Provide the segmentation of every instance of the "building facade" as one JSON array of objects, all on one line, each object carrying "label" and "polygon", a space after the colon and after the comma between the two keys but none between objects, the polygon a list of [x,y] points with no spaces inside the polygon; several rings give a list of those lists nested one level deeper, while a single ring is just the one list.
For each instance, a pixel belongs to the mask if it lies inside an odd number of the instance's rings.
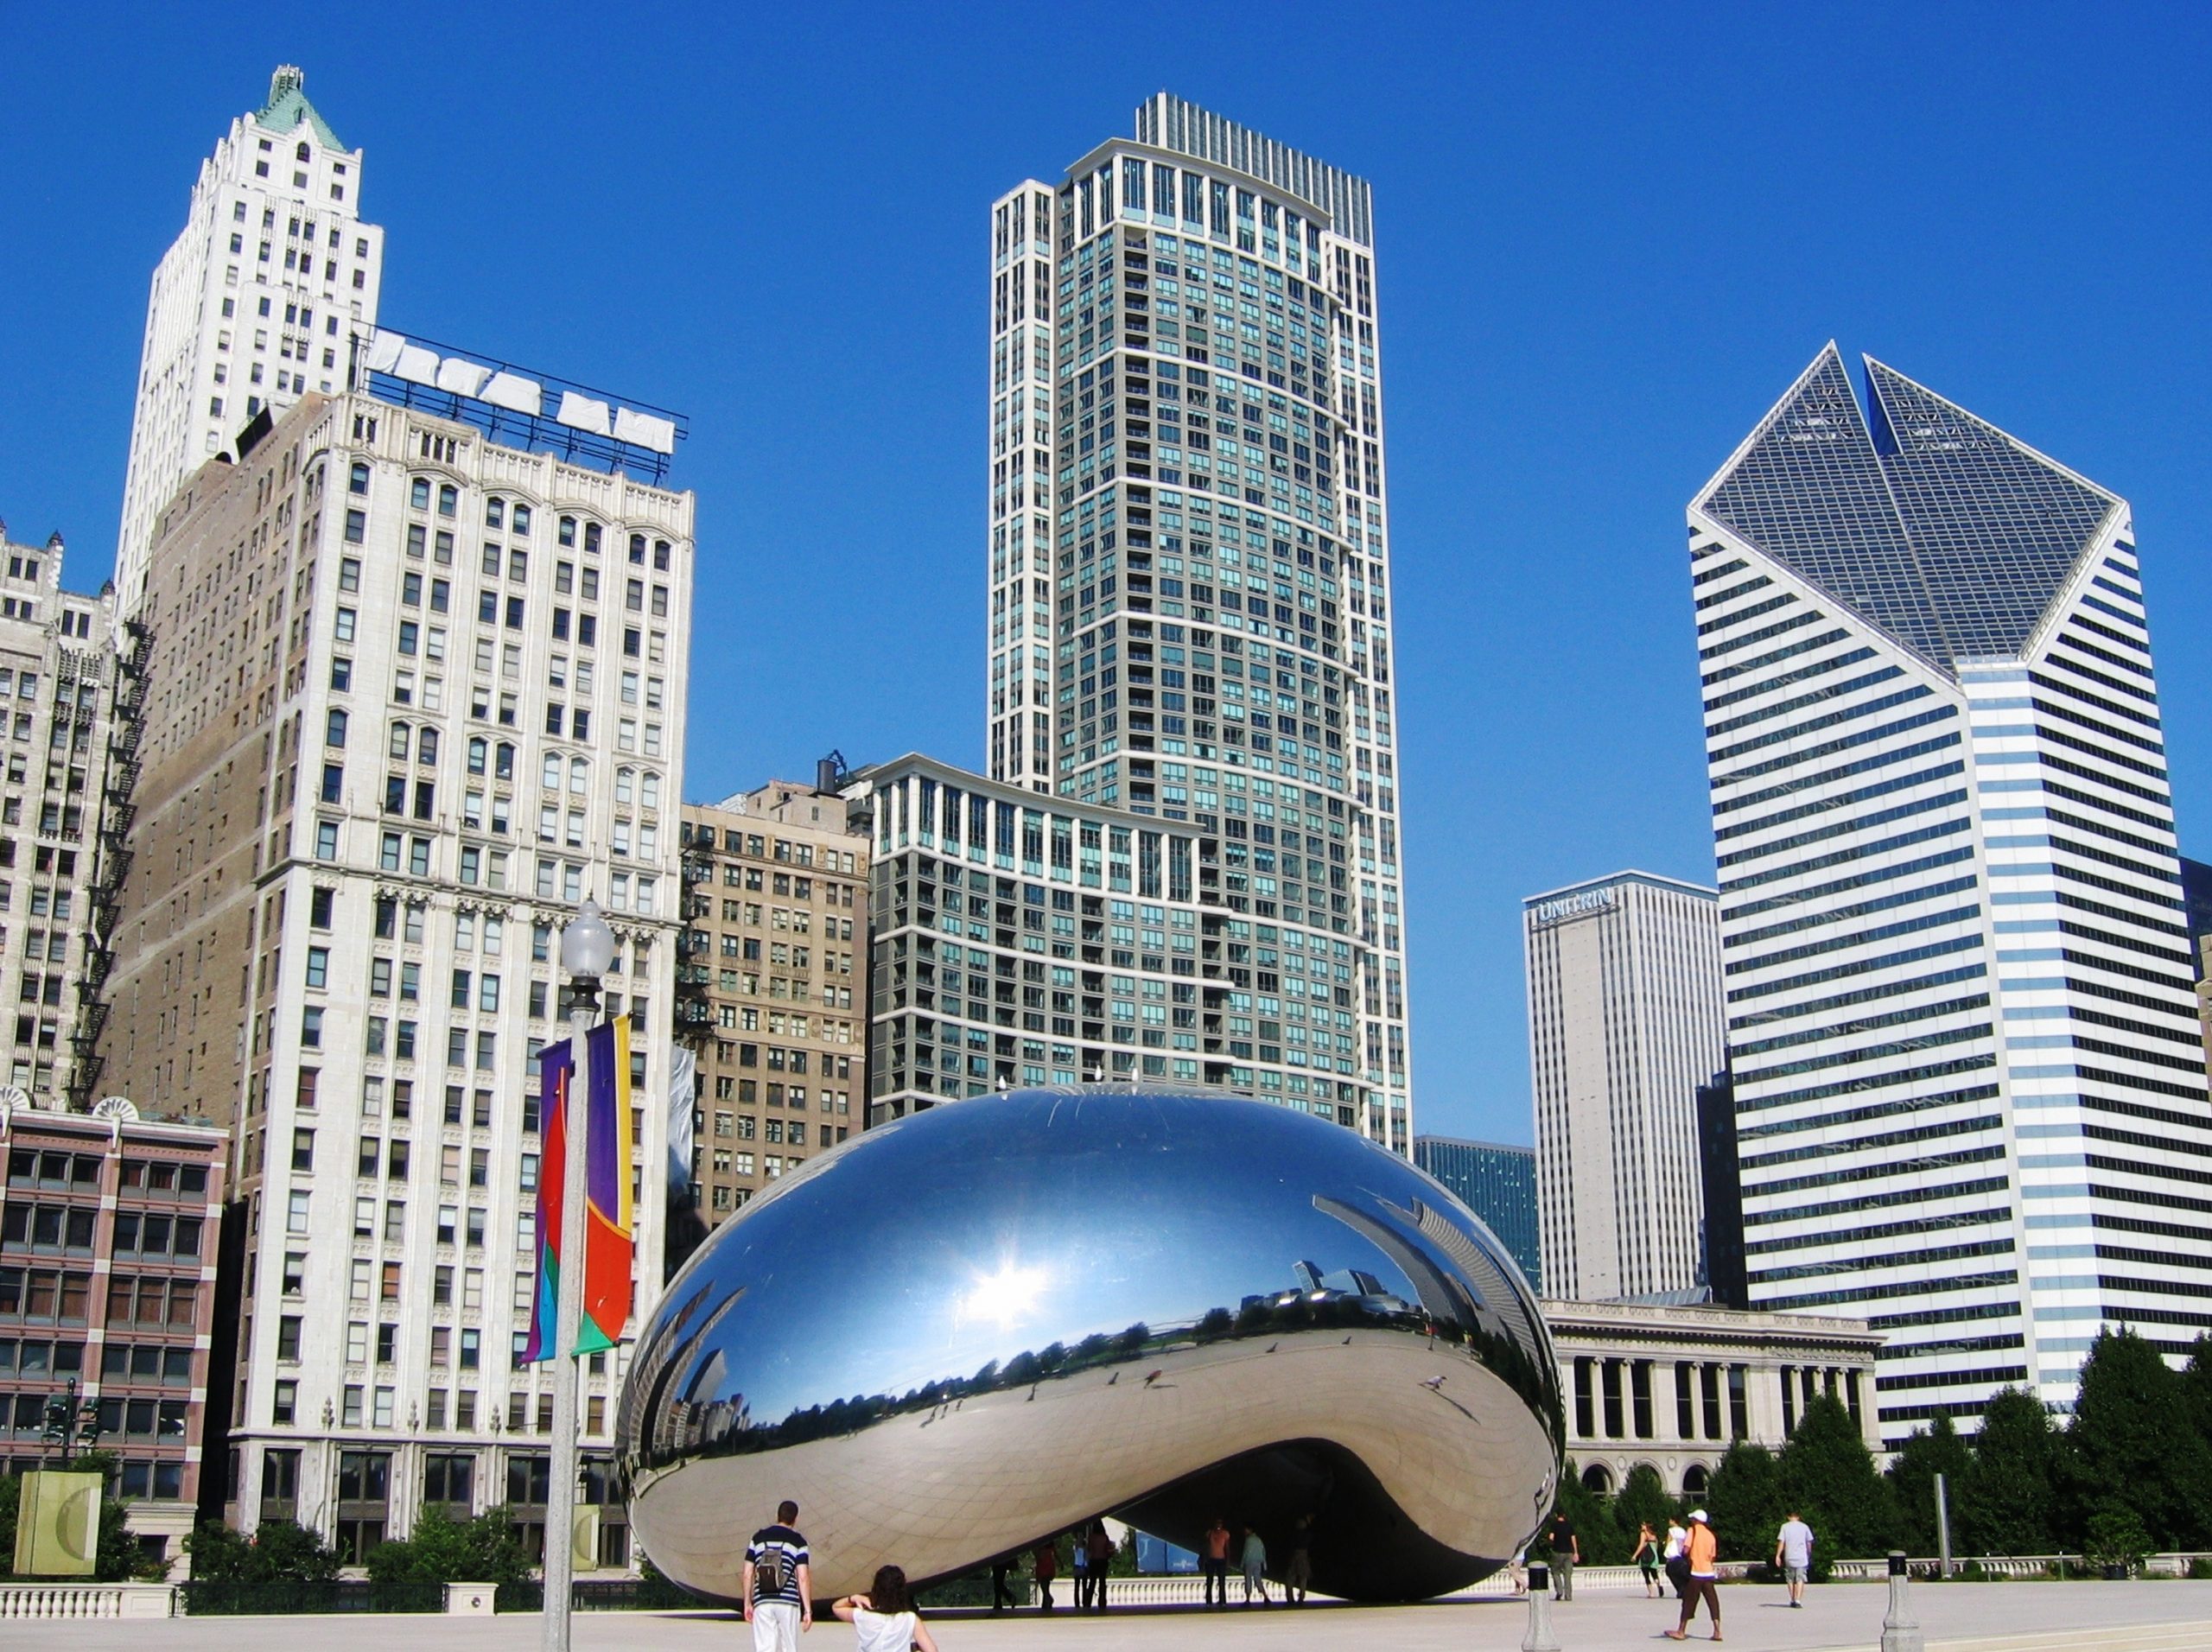
[{"label": "building facade", "polygon": [[872,823],[869,1124],[950,1099],[1033,1085],[1109,1079],[1224,1087],[1358,1128],[1363,1116],[1334,1077],[1335,1052],[1353,1014],[1357,951],[1352,939],[1267,921],[1226,903],[1224,840],[1198,825],[1067,800],[911,755],[854,774],[847,790]]},{"label": "building facade", "polygon": [[384,232],[359,218],[363,152],[346,149],[304,94],[302,72],[287,65],[276,70],[264,105],[236,119],[200,168],[190,197],[186,226],[158,264],[150,284],[114,580],[124,613],[134,613],[145,594],[156,519],[186,480],[262,410],[285,410],[309,391],[328,395],[346,389],[354,344],[375,327]]},{"label": "building facade", "polygon": [[1586,1300],[1683,1293],[1700,1286],[1701,1191],[1695,1092],[1725,1065],[1718,919],[1714,891],[1678,880],[1630,871],[1529,898],[1523,908],[1543,1279],[1558,1295]]},{"label": "building facade", "polygon": [[1541,1261],[1535,1157],[1534,1148],[1427,1135],[1415,1138],[1414,1157],[1417,1166],[1440,1182],[1480,1217],[1514,1257],[1533,1290],[1541,1291]]},{"label": "building facade", "polygon": [[79,1407],[91,1407],[98,1422],[97,1445],[120,1462],[111,1492],[132,1499],[128,1525],[149,1552],[165,1560],[179,1558],[210,1467],[204,1456],[227,1133],[212,1127],[143,1117],[130,1104],[111,1099],[91,1115],[0,1103],[0,1148],[7,1170],[0,1191],[0,1395],[10,1434],[0,1472],[59,1465],[61,1447],[42,1440],[42,1417],[59,1400],[74,1428]]},{"label": "building facade", "polygon": [[4,753],[4,791],[0,792],[0,982],[6,982],[12,1010],[1,1083],[41,1109],[88,1105],[99,1073],[91,1037],[97,1032],[97,988],[105,971],[111,878],[120,846],[109,829],[109,794],[131,755],[137,678],[124,670],[132,643],[118,626],[111,590],[90,597],[61,589],[64,543],[57,533],[40,547],[15,543],[0,526],[0,753]]},{"label": "building facade", "polygon": [[685,804],[682,821],[685,912],[678,974],[678,1000],[703,1007],[703,1017],[683,1019],[697,1059],[690,1172],[702,1221],[715,1226],[780,1176],[867,1122],[868,840],[849,828],[847,801],[834,786],[774,781],[715,804]]},{"label": "building facade", "polygon": [[1671,1496],[1700,1498],[1730,1445],[1739,1439],[1779,1451],[1815,1396],[1827,1394],[1846,1406],[1872,1450],[1882,1446],[1874,1401],[1876,1354],[1885,1337],[1859,1320],[1720,1308],[1546,1299],[1541,1306],[1553,1340],[1567,1418],[1566,1451],[1586,1487],[1604,1496],[1619,1491],[1637,1466],[1650,1465]]},{"label": "building facade", "polygon": [[[229,461],[203,467],[160,517],[143,620],[154,639],[133,861],[124,888],[105,1050],[113,1082],[159,1106],[188,1105],[230,1128],[243,1282],[232,1380],[229,1515],[245,1528],[278,1515],[315,1525],[356,1559],[430,1506],[462,1511],[508,1502],[538,1531],[551,1422],[550,1367],[517,1363],[531,1302],[540,1046],[566,1034],[557,934],[587,893],[602,901],[620,946],[604,994],[607,1013],[632,1019],[637,1183],[659,1173],[672,1068],[672,1004],[681,888],[678,828],[692,569],[692,498],[515,445],[512,411],[451,396],[435,411],[365,393],[309,394]],[[587,1449],[606,1445],[626,1348],[589,1359],[582,1405]],[[637,1201],[637,1313],[649,1312],[661,1280],[658,1199]],[[607,1558],[624,1554],[620,1520],[609,1514]]]},{"label": "building facade", "polygon": [[1410,1152],[1410,1091],[1386,507],[1370,190],[1365,182],[1164,92],[1137,110],[1135,137],[1102,143],[1056,184],[1026,181],[993,207],[988,741],[993,779],[1080,804],[1183,823],[1222,840],[1224,905],[1254,924],[1299,934],[1309,956],[1348,937],[1358,944],[1353,1025],[1302,1076],[1375,1138]]},{"label": "building facade", "polygon": [[1826,347],[1688,507],[1689,543],[1718,861],[1749,1293],[1755,1307],[1861,1313],[1888,1335],[1878,1381],[1881,1433],[1892,1442],[1943,1412],[1970,1431],[1992,1391],[2024,1385],[2061,1410],[2072,1404],[2081,1359],[2101,1325],[2133,1324],[2177,1357],[2211,1321],[2212,1225],[2204,1222],[2212,1133],[2139,559],[2126,502],[1870,358],[1864,411],[1834,345]]}]

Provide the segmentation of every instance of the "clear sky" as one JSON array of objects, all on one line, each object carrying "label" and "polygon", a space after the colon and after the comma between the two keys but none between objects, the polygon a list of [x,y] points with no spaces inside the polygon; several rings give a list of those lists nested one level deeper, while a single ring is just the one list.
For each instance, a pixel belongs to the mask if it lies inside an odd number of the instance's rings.
[{"label": "clear sky", "polygon": [[1419,1126],[1430,1132],[1531,1140],[1518,923],[1521,896],[1627,866],[1711,880],[1682,507],[1827,338],[1878,356],[2126,496],[2136,507],[2185,846],[2212,855],[2212,466],[2211,11],[2201,6],[1168,6],[750,5],[52,7],[0,0],[11,98],[0,146],[0,511],[15,538],[68,537],[70,584],[93,589],[111,566],[149,274],[181,220],[198,161],[286,60],[364,166],[366,215],[386,226],[385,321],[689,413],[677,480],[700,495],[690,795],[713,798],[840,749],[855,764],[916,748],[972,766],[982,759],[988,206],[1025,176],[1052,180],[1164,86],[1374,181],[1395,566]]}]

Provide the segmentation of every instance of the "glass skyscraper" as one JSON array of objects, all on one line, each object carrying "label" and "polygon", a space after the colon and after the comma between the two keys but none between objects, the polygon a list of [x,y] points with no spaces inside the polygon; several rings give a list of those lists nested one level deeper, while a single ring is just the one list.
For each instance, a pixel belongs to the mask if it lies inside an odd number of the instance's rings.
[{"label": "glass skyscraper", "polygon": [[2126,502],[1871,359],[1863,410],[1834,346],[1826,347],[1688,507],[1689,545],[1715,834],[1749,1297],[1754,1307],[1862,1315],[1889,1334],[1878,1382],[1882,1432],[1892,1443],[1943,1412],[1970,1430],[1994,1389],[2022,1385],[2062,1409],[2073,1401],[2082,1357],[2101,1325],[2129,1323],[2176,1356],[2212,1322],[2212,1139],[2158,699],[2134,533]]},{"label": "glass skyscraper", "polygon": [[1480,1217],[1508,1249],[1533,1289],[1541,1292],[1535,1158],[1533,1148],[1422,1134],[1415,1140],[1414,1158],[1417,1166],[1440,1182]]},{"label": "glass skyscraper", "polygon": [[[1207,1080],[1262,1093],[1274,1063],[1290,1063],[1311,1106],[1352,1109],[1366,1134],[1410,1151],[1410,1090],[1372,217],[1366,182],[1163,92],[1137,110],[1135,137],[1106,141],[1053,183],[1027,181],[994,205],[992,254],[989,741],[991,778],[1035,791],[1189,824],[1217,860],[1211,878],[1231,979],[1197,1007],[1225,1058]],[[1132,901],[1109,922],[1148,922]]]}]

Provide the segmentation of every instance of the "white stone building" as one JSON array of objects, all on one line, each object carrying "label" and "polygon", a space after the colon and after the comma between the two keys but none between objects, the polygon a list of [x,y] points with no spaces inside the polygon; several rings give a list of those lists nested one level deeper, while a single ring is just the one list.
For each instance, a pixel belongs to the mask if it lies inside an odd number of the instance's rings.
[{"label": "white stone building", "polygon": [[347,149],[304,95],[302,71],[287,65],[276,70],[264,105],[238,118],[199,170],[183,229],[162,258],[151,280],[114,578],[124,614],[133,613],[144,594],[155,520],[185,480],[263,409],[285,410],[309,391],[329,395],[346,389],[353,345],[375,326],[384,232],[359,217],[363,152]]},{"label": "white stone building", "polygon": [[1536,1131],[1541,1258],[1547,1290],[1582,1299],[1686,1293],[1699,1286],[1702,1210],[1695,1092],[1725,1064],[1717,902],[1713,890],[1642,872],[1626,872],[1528,898],[1522,909]]},{"label": "white stone building", "polygon": [[[602,900],[620,942],[607,1006],[633,1022],[637,1314],[648,1312],[661,1280],[660,1192],[681,886],[679,825],[692,565],[692,497],[632,479],[661,471],[666,454],[517,413],[513,384],[496,405],[379,373],[373,393],[309,394],[232,461],[204,466],[160,516],[143,617],[154,639],[144,761],[105,1045],[114,1083],[154,1106],[190,1109],[230,1124],[240,1262],[238,1334],[218,1363],[231,1444],[228,1512],[239,1526],[293,1515],[359,1555],[434,1505],[461,1513],[507,1503],[535,1533],[546,1492],[551,1369],[512,1363],[528,1320],[539,1143],[537,1051],[565,1033],[557,932],[586,893]],[[607,1445],[626,1350],[590,1361],[582,1407],[587,1454]],[[626,1560],[626,1534],[611,1509],[603,1559]],[[388,340],[378,358],[419,365]]]}]

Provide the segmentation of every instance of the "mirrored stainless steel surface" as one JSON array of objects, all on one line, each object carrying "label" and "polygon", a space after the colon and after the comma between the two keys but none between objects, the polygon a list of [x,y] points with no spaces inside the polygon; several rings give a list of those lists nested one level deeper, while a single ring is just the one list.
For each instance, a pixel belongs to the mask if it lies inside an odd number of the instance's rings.
[{"label": "mirrored stainless steel surface", "polygon": [[1189,1548],[1216,1516],[1260,1530],[1279,1576],[1294,1521],[1311,1515],[1313,1587],[1365,1599],[1421,1598],[1462,1585],[1499,1566],[1536,1528],[1560,1469],[1560,1407],[1549,1342],[1532,1296],[1502,1246],[1449,1191],[1403,1160],[1336,1125],[1281,1108],[1215,1095],[1084,1086],[963,1101],[869,1130],[788,1177],[715,1232],[674,1280],[639,1342],[617,1417],[633,1524],[655,1564],[695,1590],[734,1598],[746,1540],[789,1496],[811,1542],[818,1596],[858,1589],[886,1561],[921,1579],[957,1574],[1096,1515],[1110,1514]]}]

